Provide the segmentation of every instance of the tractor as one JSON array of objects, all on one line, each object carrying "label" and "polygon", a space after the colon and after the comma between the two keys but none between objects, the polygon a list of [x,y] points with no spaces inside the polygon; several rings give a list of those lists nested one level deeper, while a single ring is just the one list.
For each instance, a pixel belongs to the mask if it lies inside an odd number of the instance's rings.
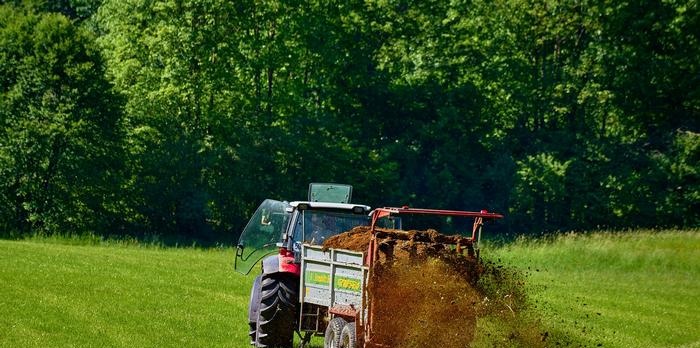
[{"label": "tractor", "polygon": [[234,265],[235,270],[246,275],[260,261],[262,273],[255,278],[251,291],[248,316],[250,343],[256,347],[292,347],[293,337],[296,331],[299,313],[299,282],[301,270],[301,250],[303,244],[321,245],[325,239],[349,230],[356,226],[369,225],[371,221],[368,215],[370,207],[365,205],[351,204],[352,187],[348,185],[312,183],[309,187],[308,201],[285,202],[267,199],[260,205],[247,224],[239,238]]}]

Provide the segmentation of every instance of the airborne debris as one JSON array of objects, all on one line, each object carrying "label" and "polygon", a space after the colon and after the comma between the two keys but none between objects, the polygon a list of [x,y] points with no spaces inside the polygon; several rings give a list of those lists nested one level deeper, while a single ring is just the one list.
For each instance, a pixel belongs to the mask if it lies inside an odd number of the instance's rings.
[{"label": "airborne debris", "polygon": [[[370,272],[368,284],[370,311],[373,315],[372,336],[375,343],[401,348],[426,347],[460,348],[469,346],[474,341],[504,339],[534,347],[544,345],[539,330],[519,327],[520,312],[525,305],[526,297],[518,273],[492,262],[479,262],[475,256],[471,240],[460,236],[445,236],[434,230],[420,231],[416,230],[406,231],[377,228],[376,233],[379,256]],[[322,247],[367,252],[372,236],[369,227],[361,226],[326,240]],[[482,332],[477,331],[477,319],[486,318],[499,323],[500,330],[490,327]],[[458,244],[455,249],[448,244]]]}]

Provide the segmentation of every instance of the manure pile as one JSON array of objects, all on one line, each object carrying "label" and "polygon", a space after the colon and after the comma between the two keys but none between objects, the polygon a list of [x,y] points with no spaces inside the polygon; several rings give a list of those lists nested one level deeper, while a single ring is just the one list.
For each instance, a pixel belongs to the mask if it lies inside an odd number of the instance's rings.
[{"label": "manure pile", "polygon": [[[522,341],[527,336],[526,342],[519,342],[527,346],[536,346],[541,343],[536,334],[512,331],[523,331],[511,325],[502,325],[494,332],[477,332],[477,319],[484,317],[497,317],[499,322],[507,321],[514,324],[518,319],[517,312],[525,300],[522,284],[496,264],[477,262],[474,258],[466,257],[444,243],[459,244],[466,254],[473,252],[472,245],[460,236],[444,236],[434,230],[422,231],[404,231],[384,229],[377,229],[378,257],[369,275],[368,297],[370,304],[369,312],[372,317],[372,341],[376,343],[398,348],[425,347],[459,348],[468,347],[476,338],[480,343],[485,340],[477,335],[488,336],[488,340]],[[325,240],[324,248],[335,248],[366,252],[371,238],[369,228],[363,226]]]}]

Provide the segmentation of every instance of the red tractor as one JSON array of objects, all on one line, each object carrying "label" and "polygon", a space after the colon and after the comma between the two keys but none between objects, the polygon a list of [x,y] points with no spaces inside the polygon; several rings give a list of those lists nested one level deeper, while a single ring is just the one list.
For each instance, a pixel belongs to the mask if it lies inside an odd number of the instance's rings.
[{"label": "red tractor", "polygon": [[236,254],[235,268],[239,273],[248,274],[254,265],[262,259],[260,275],[256,277],[251,291],[248,320],[249,324],[250,343],[256,347],[292,347],[293,337],[297,329],[299,310],[299,287],[301,251],[303,243],[319,245],[327,238],[347,231],[357,226],[370,225],[369,206],[349,203],[351,199],[352,187],[348,185],[328,184],[310,184],[308,201],[284,202],[266,199],[251,218],[240,236]]}]

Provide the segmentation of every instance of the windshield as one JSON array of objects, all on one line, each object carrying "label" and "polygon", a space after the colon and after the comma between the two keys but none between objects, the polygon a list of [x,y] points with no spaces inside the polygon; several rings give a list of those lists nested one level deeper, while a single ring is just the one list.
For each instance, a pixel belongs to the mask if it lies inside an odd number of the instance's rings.
[{"label": "windshield", "polygon": [[244,274],[248,274],[254,265],[261,259],[267,255],[278,252],[277,243],[281,242],[281,237],[286,227],[289,215],[285,210],[290,205],[287,203],[268,199],[261,204],[251,218],[240,236],[234,264],[236,271]]},{"label": "windshield", "polygon": [[302,241],[310,244],[321,245],[329,237],[348,231],[357,226],[367,226],[370,222],[369,216],[361,214],[355,214],[322,210],[303,210],[296,222],[293,237],[296,242]]}]

